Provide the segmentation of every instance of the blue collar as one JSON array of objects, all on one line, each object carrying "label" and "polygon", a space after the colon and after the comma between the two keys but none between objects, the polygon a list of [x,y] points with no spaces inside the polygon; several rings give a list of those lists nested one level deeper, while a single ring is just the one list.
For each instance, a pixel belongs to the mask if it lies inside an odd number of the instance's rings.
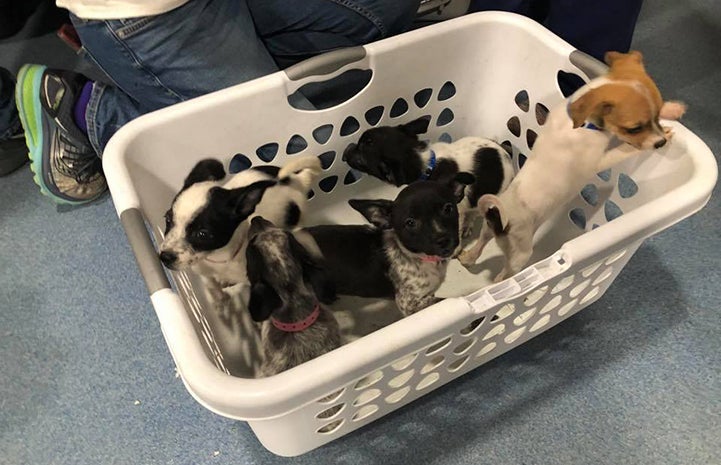
[{"label": "blue collar", "polygon": [[434,151],[430,149],[430,154],[431,156],[429,160],[428,164],[425,170],[421,175],[419,179],[420,180],[428,180],[429,178],[436,166],[436,155]]},{"label": "blue collar", "polygon": [[[586,129],[599,131],[603,131],[603,128],[599,127],[596,125],[590,122],[584,122],[584,124],[580,126],[580,128],[584,128]],[[571,102],[569,98],[567,105],[567,112],[570,118],[570,106]]]}]

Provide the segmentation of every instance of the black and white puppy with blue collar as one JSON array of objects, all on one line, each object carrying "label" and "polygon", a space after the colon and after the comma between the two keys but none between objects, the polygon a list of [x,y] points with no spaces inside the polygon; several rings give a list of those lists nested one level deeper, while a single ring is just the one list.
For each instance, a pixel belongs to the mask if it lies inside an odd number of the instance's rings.
[{"label": "black and white puppy with blue collar", "polygon": [[510,155],[501,145],[489,139],[478,137],[465,137],[453,143],[438,142],[430,144],[420,140],[419,135],[427,132],[430,121],[429,117],[422,117],[402,125],[394,126],[382,126],[366,130],[361,136],[357,144],[351,144],[344,150],[344,159],[353,168],[396,186],[406,185],[418,180],[446,179],[460,172],[470,172],[475,178],[474,183],[466,189],[465,199],[458,205],[461,218],[461,233],[464,238],[469,235],[476,216],[476,208],[479,198],[486,194],[498,194],[506,189],[514,175],[514,171]]}]

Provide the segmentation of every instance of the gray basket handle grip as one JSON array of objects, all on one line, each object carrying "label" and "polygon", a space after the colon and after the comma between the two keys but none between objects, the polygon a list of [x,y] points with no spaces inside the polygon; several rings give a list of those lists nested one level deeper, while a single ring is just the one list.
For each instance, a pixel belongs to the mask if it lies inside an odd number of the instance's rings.
[{"label": "gray basket handle grip", "polygon": [[585,53],[578,50],[573,50],[570,55],[569,58],[572,64],[573,64],[581,70],[591,79],[604,75],[608,72],[608,66],[595,58]]},{"label": "gray basket handle grip", "polygon": [[120,219],[139,268],[144,279],[149,292],[152,296],[158,290],[170,288],[169,282],[165,274],[152,241],[145,226],[143,216],[139,209],[135,208],[131,208],[123,211],[120,215]]},{"label": "gray basket handle grip", "polygon": [[355,46],[332,51],[315,56],[300,62],[285,69],[285,73],[291,81],[297,81],[311,76],[324,75],[330,74],[351,63],[362,60],[366,55],[366,49],[362,46]]}]

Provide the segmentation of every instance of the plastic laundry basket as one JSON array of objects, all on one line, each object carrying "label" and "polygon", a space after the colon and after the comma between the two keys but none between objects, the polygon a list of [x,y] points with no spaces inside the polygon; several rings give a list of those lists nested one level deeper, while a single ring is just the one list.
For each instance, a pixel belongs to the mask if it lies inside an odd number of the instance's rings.
[{"label": "plastic laundry basket", "polygon": [[[247,421],[263,444],[274,453],[287,456],[304,453],[367,424],[483,364],[558,323],[600,298],[644,239],[703,208],[718,177],[714,157],[703,142],[679,123],[669,123],[676,132],[673,142],[657,152],[635,158],[591,179],[578,197],[538,231],[533,265],[500,284],[490,285],[490,276],[500,270],[492,248],[483,257],[478,274],[470,274],[454,260],[439,295],[452,297],[400,321],[391,308],[361,299],[342,299],[337,306],[347,345],[272,378],[254,379],[259,338],[245,311],[227,321],[208,308],[196,275],[173,273],[171,287],[156,257],[151,238],[160,239],[164,225],[163,215],[190,170],[200,158],[217,157],[229,166],[233,158],[255,165],[270,162],[279,166],[295,155],[287,151],[321,156],[325,170],[310,202],[307,223],[363,223],[363,218],[346,205],[347,198],[393,197],[397,189],[351,171],[341,158],[344,148],[370,126],[402,123],[426,114],[432,116],[428,139],[454,140],[467,135],[489,136],[510,145],[517,165],[526,157],[549,108],[563,99],[558,83],[559,72],[573,73],[587,79],[602,73],[606,67],[573,48],[534,22],[513,14],[490,12],[463,17],[364,46],[325,54],[286,70],[141,117],[121,129],[108,144],[103,161],[112,196],[146,282],[167,344],[188,391],[203,405],[221,415]],[[372,72],[369,84],[346,102],[324,110],[298,110],[288,104],[288,96],[309,82],[327,80],[353,68]]]}]

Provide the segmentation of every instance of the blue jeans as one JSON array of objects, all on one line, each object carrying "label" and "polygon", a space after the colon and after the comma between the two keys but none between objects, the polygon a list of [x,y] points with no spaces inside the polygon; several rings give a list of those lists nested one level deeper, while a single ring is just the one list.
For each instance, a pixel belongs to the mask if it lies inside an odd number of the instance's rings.
[{"label": "blue jeans", "polygon": [[607,0],[603,1],[583,0],[472,0],[470,11],[495,10],[511,11],[528,16],[542,23],[553,32],[578,49],[603,61],[604,52],[611,50],[625,52],[629,50],[633,33],[643,0]]},{"label": "blue jeans", "polygon": [[71,17],[89,58],[97,64],[112,80],[112,84],[94,83],[86,114],[89,139],[97,153],[101,154],[110,137],[123,125],[142,114],[277,71],[313,55],[341,47],[359,45],[404,31],[412,23],[420,0],[191,0],[179,8],[157,16],[101,21]]},{"label": "blue jeans", "polygon": [[4,68],[0,68],[0,140],[7,139],[19,130],[20,124],[14,98],[15,82],[10,72]]}]

